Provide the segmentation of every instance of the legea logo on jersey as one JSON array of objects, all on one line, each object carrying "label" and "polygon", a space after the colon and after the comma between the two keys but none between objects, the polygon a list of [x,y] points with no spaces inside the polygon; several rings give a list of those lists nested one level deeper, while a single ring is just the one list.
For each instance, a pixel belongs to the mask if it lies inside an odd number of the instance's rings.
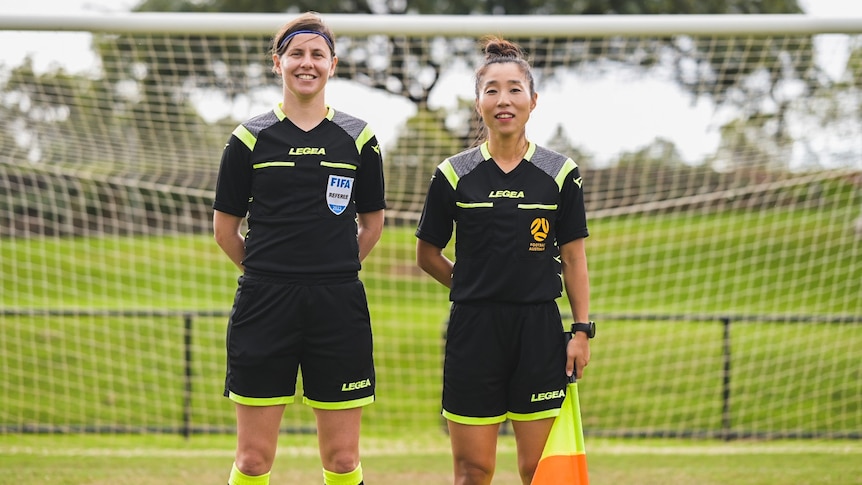
[{"label": "legea logo on jersey", "polygon": [[302,155],[325,155],[326,153],[325,148],[311,147],[292,147],[289,151],[289,155],[301,156]]},{"label": "legea logo on jersey", "polygon": [[344,212],[351,198],[352,188],[354,179],[350,177],[346,177],[335,175],[330,175],[328,181],[326,191],[326,201],[329,208],[335,215],[339,215]]},{"label": "legea logo on jersey", "polygon": [[525,198],[524,191],[500,190],[491,190],[488,196],[490,198]]},{"label": "legea logo on jersey", "polygon": [[536,218],[531,222],[530,231],[535,242],[531,242],[529,250],[532,252],[545,251],[545,241],[548,235],[550,227],[549,222],[546,218]]}]

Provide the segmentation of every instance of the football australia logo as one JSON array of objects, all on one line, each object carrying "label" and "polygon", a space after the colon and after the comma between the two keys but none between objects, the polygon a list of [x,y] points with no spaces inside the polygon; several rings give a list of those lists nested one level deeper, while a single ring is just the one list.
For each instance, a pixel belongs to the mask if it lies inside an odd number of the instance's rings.
[{"label": "football australia logo", "polygon": [[530,230],[533,240],[530,244],[529,250],[532,252],[545,250],[545,241],[548,236],[550,226],[549,221],[545,218],[535,218],[530,225]]}]

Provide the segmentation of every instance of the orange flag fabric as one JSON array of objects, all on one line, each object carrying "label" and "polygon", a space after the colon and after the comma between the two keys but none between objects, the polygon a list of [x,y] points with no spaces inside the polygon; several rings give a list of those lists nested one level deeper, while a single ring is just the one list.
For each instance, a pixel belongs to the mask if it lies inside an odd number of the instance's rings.
[{"label": "orange flag fabric", "polygon": [[565,398],[560,411],[553,424],[535,473],[530,485],[589,485],[583,430],[581,419],[577,382],[571,382],[568,386]]}]

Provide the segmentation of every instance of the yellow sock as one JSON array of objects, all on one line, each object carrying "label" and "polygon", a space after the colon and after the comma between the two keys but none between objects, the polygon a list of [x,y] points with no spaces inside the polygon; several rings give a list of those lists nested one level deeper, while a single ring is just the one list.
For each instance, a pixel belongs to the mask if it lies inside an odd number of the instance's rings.
[{"label": "yellow sock", "polygon": [[242,473],[237,467],[234,462],[231,472],[228,485],[269,485],[270,472],[263,475],[255,476],[249,476]]},{"label": "yellow sock", "polygon": [[324,469],[323,472],[325,485],[361,485],[363,482],[363,478],[361,462],[353,471],[341,474],[328,471]]}]

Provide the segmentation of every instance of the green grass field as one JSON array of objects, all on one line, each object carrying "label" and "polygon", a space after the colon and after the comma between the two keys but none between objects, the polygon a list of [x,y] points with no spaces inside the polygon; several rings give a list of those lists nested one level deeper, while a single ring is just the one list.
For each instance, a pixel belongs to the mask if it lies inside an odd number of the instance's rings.
[{"label": "green grass field", "polygon": [[[206,313],[193,320],[191,427],[232,427],[232,406],[221,396],[225,316],[232,299],[237,273],[207,234],[194,236],[0,239],[0,307],[7,309],[140,311],[132,316],[32,312],[0,319],[0,359],[4,372],[0,424],[50,425],[64,430],[149,428],[170,434],[120,435],[0,435],[0,463],[7,483],[222,483],[233,445],[232,435],[195,435],[187,442],[175,436],[183,425],[184,385],[183,311]],[[722,328],[718,320],[694,318],[664,321],[644,317],[643,321],[600,319],[600,335],[592,344],[593,360],[580,387],[592,483],[673,484],[861,483],[859,442],[816,441],[610,440],[616,434],[716,435],[722,428]],[[862,315],[862,248],[858,239],[846,237],[850,211],[778,210],[696,216],[682,214],[594,221],[589,246],[593,311],[600,314],[768,315]],[[364,413],[369,484],[447,483],[450,467],[439,414],[440,373],[447,292],[414,268],[412,227],[389,227],[363,270],[374,321],[379,400]],[[858,362],[862,325],[741,321],[732,324],[731,431],[743,434],[860,432],[862,428],[862,379]],[[319,482],[312,435],[285,435],[283,453],[274,476],[284,483]],[[502,437],[498,484],[516,484],[511,437]],[[313,420],[307,407],[289,406],[284,426],[307,429]]]},{"label": "green grass field", "polygon": [[[674,440],[616,440],[595,439],[587,441],[587,458],[591,485],[775,485],[782,484],[829,485],[852,485],[862,483],[862,446],[859,442],[828,441],[733,442]],[[229,436],[194,437],[189,440],[168,436],[6,436],[0,436],[0,468],[3,472],[3,483],[49,483],[53,485],[176,485],[225,483],[232,459],[233,438]],[[443,485],[451,482],[451,463],[445,438],[414,443],[405,440],[364,439],[363,467],[368,485]],[[283,436],[272,476],[272,483],[323,483],[313,437]],[[515,467],[514,445],[511,437],[501,437],[494,485],[520,485]]]}]

